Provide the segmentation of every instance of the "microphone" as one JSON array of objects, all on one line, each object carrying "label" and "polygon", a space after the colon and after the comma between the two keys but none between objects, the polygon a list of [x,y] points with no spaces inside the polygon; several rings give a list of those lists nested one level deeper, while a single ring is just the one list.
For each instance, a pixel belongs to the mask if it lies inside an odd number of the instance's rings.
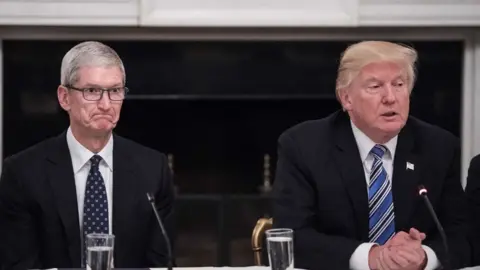
[{"label": "microphone", "polygon": [[168,270],[172,270],[173,266],[172,259],[172,254],[170,240],[167,234],[162,221],[158,212],[155,205],[155,200],[154,196],[150,193],[146,193],[148,201],[149,201],[155,214],[158,223],[160,227],[161,231],[166,243],[168,260],[167,263]]},{"label": "microphone", "polygon": [[423,199],[438,230],[443,243],[443,247],[445,251],[445,255],[443,269],[449,270],[451,269],[450,260],[450,255],[446,236],[443,227],[439,221],[437,216],[429,199],[427,195],[428,192],[426,188],[422,185],[421,184],[418,188],[418,193]]}]

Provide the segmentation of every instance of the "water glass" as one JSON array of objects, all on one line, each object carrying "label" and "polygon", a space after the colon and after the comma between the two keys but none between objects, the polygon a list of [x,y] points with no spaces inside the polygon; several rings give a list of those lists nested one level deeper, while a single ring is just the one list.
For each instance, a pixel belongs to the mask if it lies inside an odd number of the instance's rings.
[{"label": "water glass", "polygon": [[294,269],[294,262],[293,239],[293,229],[276,228],[278,229],[271,229],[266,231],[267,248],[268,252],[270,267],[273,270],[281,270]]},{"label": "water glass", "polygon": [[86,239],[87,257],[87,264],[86,266],[87,270],[111,270],[113,263],[113,258],[114,242],[115,236],[111,234],[88,234]]}]

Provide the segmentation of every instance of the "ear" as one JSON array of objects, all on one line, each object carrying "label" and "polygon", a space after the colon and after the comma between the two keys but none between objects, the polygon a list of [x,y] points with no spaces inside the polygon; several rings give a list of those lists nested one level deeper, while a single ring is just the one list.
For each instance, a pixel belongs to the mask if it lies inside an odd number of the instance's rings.
[{"label": "ear", "polygon": [[350,111],[352,108],[352,100],[349,89],[348,88],[344,88],[339,91],[339,96],[342,107],[344,111]]},{"label": "ear", "polygon": [[70,97],[68,91],[68,89],[61,85],[59,85],[57,89],[57,95],[60,106],[66,111],[68,112],[70,109]]}]

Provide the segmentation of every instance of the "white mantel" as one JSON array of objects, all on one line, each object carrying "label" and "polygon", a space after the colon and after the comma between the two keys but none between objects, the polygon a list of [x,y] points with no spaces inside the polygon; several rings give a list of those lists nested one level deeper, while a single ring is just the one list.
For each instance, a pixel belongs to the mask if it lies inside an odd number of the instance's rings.
[{"label": "white mantel", "polygon": [[358,0],[241,0],[145,0],[141,0],[140,25],[147,26],[242,26],[260,26],[264,27],[277,26],[356,26],[357,20]]},{"label": "white mantel", "polygon": [[134,26],[138,25],[139,5],[139,0],[0,0],[0,25],[36,25],[59,26],[87,25],[92,26],[96,25],[103,26]]},{"label": "white mantel", "polygon": [[377,26],[480,26],[480,1],[476,0],[244,0],[240,1],[236,0],[0,0],[0,25],[41,25],[70,26],[74,25],[168,27],[304,27],[342,27]]}]

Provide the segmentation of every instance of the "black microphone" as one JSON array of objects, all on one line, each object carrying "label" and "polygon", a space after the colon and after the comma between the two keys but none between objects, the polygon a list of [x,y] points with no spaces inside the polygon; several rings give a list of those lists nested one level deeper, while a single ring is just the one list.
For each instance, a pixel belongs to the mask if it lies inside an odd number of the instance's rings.
[{"label": "black microphone", "polygon": [[158,212],[155,205],[155,199],[153,195],[149,193],[145,194],[147,195],[148,200],[150,203],[154,212],[158,223],[161,229],[161,231],[165,240],[167,248],[167,254],[168,256],[167,261],[168,259],[167,264],[168,270],[172,270],[173,266],[172,259],[172,254],[170,240],[167,234],[162,221]]},{"label": "black microphone", "polygon": [[434,221],[441,237],[443,243],[443,247],[445,251],[445,256],[444,260],[443,269],[448,270],[452,269],[451,268],[450,261],[450,255],[446,236],[443,227],[439,221],[437,216],[429,199],[427,195],[428,192],[426,188],[422,185],[418,186],[419,191],[418,192],[420,196],[424,198],[425,203],[430,213],[430,214]]}]

